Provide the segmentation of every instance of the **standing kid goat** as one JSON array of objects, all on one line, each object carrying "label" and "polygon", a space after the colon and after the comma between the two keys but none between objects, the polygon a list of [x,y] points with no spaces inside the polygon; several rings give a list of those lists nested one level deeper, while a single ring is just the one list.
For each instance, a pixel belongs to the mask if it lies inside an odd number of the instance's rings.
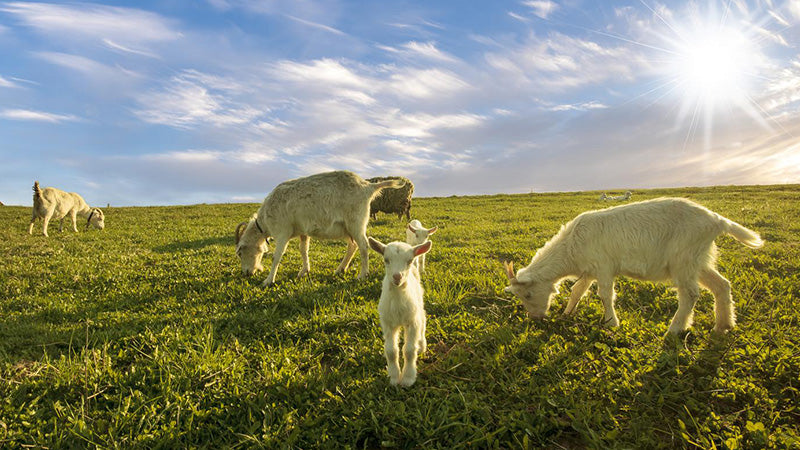
[{"label": "standing kid goat", "polygon": [[[424,228],[419,220],[415,219],[410,222],[406,230],[406,243],[413,246],[421,244],[427,241],[429,236],[433,234],[438,230],[438,226],[428,229]],[[425,272],[425,262],[426,254],[422,254],[418,261],[420,272]]]},{"label": "standing kid goat", "polygon": [[[423,298],[423,290],[418,269],[415,263],[416,259],[430,250],[433,242],[427,241],[413,247],[403,242],[392,242],[386,245],[370,237],[369,242],[371,248],[384,256],[385,272],[378,308],[384,343],[388,374],[392,385],[411,386],[416,380],[416,365],[418,354],[426,351],[425,329],[426,321]],[[401,374],[399,364],[399,335],[401,327],[405,329],[403,350],[404,364]]]},{"label": "standing kid goat", "polygon": [[598,293],[604,305],[604,324],[617,327],[619,323],[614,307],[614,278],[619,275],[650,281],[672,280],[678,292],[679,307],[669,327],[669,333],[678,334],[691,327],[694,306],[699,296],[698,282],[712,292],[715,298],[715,332],[723,332],[735,327],[735,315],[729,281],[715,270],[716,249],[714,238],[726,232],[747,247],[757,248],[764,244],[757,233],[688,200],[676,198],[660,198],[581,214],[567,224],[535,254],[531,263],[514,274],[513,263],[506,263],[506,273],[511,284],[505,289],[519,297],[531,317],[544,317],[562,279],[577,278],[564,313],[570,315],[595,279],[598,284]]},{"label": "standing kid goat", "polygon": [[326,239],[343,239],[348,241],[347,251],[335,273],[346,271],[357,247],[360,251],[361,263],[359,279],[368,276],[368,256],[369,248],[366,235],[370,202],[383,188],[403,186],[401,181],[393,180],[376,183],[369,183],[350,171],[334,171],[291,180],[281,183],[266,197],[258,211],[250,220],[240,223],[235,229],[236,252],[241,262],[243,272],[248,275],[264,269],[260,263],[264,253],[268,251],[267,236],[275,237],[275,246],[271,270],[264,283],[266,287],[274,282],[280,260],[290,239],[299,236],[302,265],[299,276],[307,274],[310,270],[308,251],[310,237]]},{"label": "standing kid goat", "polygon": [[34,223],[38,217],[43,219],[43,235],[48,237],[48,227],[51,220],[60,220],[59,231],[63,231],[63,220],[68,214],[71,218],[73,231],[77,233],[76,218],[77,214],[86,219],[86,229],[90,224],[95,228],[100,230],[104,229],[104,214],[99,208],[91,208],[79,194],[72,192],[68,193],[52,187],[41,189],[37,180],[33,187],[33,205],[32,216],[29,227],[29,234],[32,234]]}]

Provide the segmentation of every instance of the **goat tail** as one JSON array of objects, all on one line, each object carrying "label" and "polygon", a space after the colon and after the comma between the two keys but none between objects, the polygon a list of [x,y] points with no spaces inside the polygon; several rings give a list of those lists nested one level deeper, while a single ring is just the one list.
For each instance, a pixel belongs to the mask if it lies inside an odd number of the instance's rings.
[{"label": "goat tail", "polygon": [[34,196],[34,200],[40,199],[41,197],[41,191],[40,186],[38,181],[35,181],[32,190],[33,188]]},{"label": "goat tail", "polygon": [[758,233],[747,228],[735,222],[723,217],[721,217],[723,224],[723,231],[728,234],[729,234],[744,245],[751,248],[760,248],[764,243],[764,242]]},{"label": "goat tail", "polygon": [[369,183],[368,188],[368,192],[370,192],[370,197],[373,198],[382,190],[386,188],[401,188],[405,185],[405,181],[397,179],[393,179],[374,183]]}]

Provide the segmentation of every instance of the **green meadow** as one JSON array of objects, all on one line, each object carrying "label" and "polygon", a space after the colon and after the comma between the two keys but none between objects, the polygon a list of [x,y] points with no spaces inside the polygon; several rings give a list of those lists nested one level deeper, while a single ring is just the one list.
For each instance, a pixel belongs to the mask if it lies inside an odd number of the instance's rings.
[{"label": "green meadow", "polygon": [[[567,448],[799,448],[800,436],[800,186],[779,185],[634,191],[633,201],[669,195],[689,198],[759,233],[767,241],[763,249],[748,249],[728,236],[718,237],[720,272],[731,281],[739,326],[726,336],[714,336],[712,295],[703,290],[691,332],[683,339],[663,339],[678,302],[670,286],[621,278],[617,281],[619,329],[601,328],[602,307],[593,287],[572,318],[561,317],[571,283],[565,282],[547,320],[528,320],[519,302],[502,292],[507,283],[500,262],[512,259],[519,268],[566,222],[582,211],[609,206],[590,192],[415,199],[411,214],[428,226],[438,225],[424,278],[428,351],[420,357],[418,383],[407,389],[389,386],[377,313],[383,270],[381,259],[371,250],[369,278],[357,281],[358,256],[344,276],[332,275],[346,247],[343,242],[311,240],[311,276],[298,279],[300,260],[296,239],[290,244],[273,287],[262,288],[265,273],[244,278],[234,252],[233,227],[257,210],[257,204],[106,208],[106,230],[59,233],[56,221],[45,239],[38,221],[33,236],[26,234],[31,208],[0,206],[0,447],[7,448]],[[385,242],[404,239],[405,220],[380,214],[367,233]]]}]

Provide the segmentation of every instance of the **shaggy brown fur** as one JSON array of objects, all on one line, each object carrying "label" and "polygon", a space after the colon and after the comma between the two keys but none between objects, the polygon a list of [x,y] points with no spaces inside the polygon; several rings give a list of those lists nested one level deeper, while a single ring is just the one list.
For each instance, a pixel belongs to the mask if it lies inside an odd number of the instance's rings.
[{"label": "shaggy brown fur", "polygon": [[396,189],[385,189],[376,197],[372,201],[370,205],[370,215],[373,220],[376,219],[378,211],[390,214],[397,214],[400,219],[404,214],[407,220],[410,219],[410,211],[412,204],[412,195],[414,190],[414,186],[412,182],[406,178],[398,176],[391,176],[389,177],[376,177],[366,180],[372,183],[380,182],[390,180],[401,180],[406,183],[404,186]]}]

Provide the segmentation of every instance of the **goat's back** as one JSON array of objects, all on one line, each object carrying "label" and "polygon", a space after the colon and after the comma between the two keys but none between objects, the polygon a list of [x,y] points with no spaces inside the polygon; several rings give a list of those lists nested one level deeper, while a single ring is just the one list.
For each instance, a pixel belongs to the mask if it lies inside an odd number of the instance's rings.
[{"label": "goat's back", "polygon": [[368,215],[368,206],[371,199],[377,192],[375,186],[350,171],[334,171],[286,181],[280,184],[265,198],[261,210],[270,229],[286,226],[288,221],[301,234],[324,237],[339,237],[341,227],[352,222],[365,222]]},{"label": "goat's back", "polygon": [[688,200],[675,198],[662,198],[583,213],[565,226],[556,238],[564,241],[569,248],[569,252],[579,264],[590,266],[592,271],[603,270],[601,266],[608,265],[607,269],[632,276],[657,279],[667,277],[684,264],[689,271],[694,266],[709,263],[713,258],[712,248],[714,239],[725,230],[725,219],[713,212]]},{"label": "goat's back", "polygon": [[74,209],[81,210],[88,206],[84,200],[79,194],[72,192],[68,192],[52,187],[47,187],[34,192],[34,209],[39,213],[43,215],[50,210],[54,210],[53,217],[58,218],[62,217]]}]

